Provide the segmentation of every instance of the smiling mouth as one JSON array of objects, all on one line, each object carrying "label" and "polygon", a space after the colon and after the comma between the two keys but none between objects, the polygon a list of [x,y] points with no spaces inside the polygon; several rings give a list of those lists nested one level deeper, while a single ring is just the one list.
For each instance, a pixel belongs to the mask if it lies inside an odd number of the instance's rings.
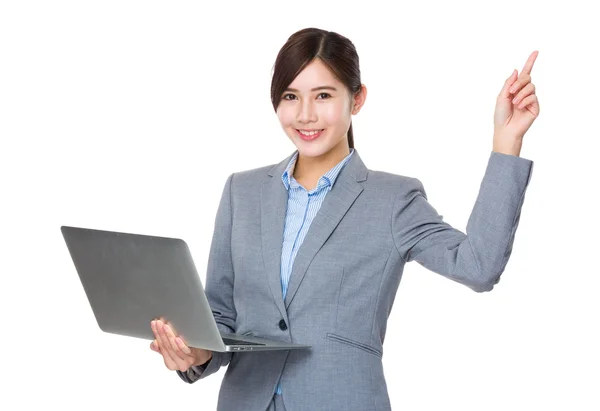
[{"label": "smiling mouth", "polygon": [[297,134],[304,140],[309,140],[307,141],[313,140],[320,136],[322,133],[324,129],[307,131],[308,130],[303,130],[295,129]]}]

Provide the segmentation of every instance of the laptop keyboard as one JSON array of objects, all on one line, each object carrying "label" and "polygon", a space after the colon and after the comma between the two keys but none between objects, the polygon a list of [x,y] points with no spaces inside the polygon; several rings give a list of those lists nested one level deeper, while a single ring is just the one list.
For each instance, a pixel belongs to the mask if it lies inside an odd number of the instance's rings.
[{"label": "laptop keyboard", "polygon": [[264,344],[238,340],[224,337],[222,337],[223,341],[226,345],[259,345],[257,346],[266,345]]}]

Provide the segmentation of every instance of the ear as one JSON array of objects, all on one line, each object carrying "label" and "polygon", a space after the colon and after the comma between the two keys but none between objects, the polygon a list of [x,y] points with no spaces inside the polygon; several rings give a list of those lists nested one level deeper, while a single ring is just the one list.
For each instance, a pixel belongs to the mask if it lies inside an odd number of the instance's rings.
[{"label": "ear", "polygon": [[352,114],[355,115],[360,111],[366,100],[367,93],[367,89],[365,85],[361,83],[361,88],[359,92],[358,92],[353,96],[352,107]]}]

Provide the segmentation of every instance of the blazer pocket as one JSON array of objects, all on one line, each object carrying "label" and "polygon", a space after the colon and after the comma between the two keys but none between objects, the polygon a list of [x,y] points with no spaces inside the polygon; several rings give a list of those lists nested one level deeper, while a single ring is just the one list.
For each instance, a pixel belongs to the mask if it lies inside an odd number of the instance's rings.
[{"label": "blazer pocket", "polygon": [[241,332],[238,330],[236,330],[235,333],[236,334],[244,336],[254,336],[254,335],[253,331],[249,331]]},{"label": "blazer pocket", "polygon": [[379,350],[369,345],[361,343],[357,341],[335,334],[331,333],[327,333],[326,336],[327,339],[351,346],[360,349],[369,353],[375,355],[380,358],[382,358],[382,352]]}]

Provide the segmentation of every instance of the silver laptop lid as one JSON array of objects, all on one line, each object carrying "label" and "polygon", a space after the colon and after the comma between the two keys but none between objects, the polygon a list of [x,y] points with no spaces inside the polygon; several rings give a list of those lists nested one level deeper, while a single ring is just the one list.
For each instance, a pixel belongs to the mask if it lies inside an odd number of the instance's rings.
[{"label": "silver laptop lid", "polygon": [[151,340],[155,339],[149,323],[157,317],[169,322],[189,346],[200,347],[216,351],[226,351],[187,244],[182,239],[116,232],[76,227],[62,226],[61,230],[76,269],[100,329],[106,332]]}]

